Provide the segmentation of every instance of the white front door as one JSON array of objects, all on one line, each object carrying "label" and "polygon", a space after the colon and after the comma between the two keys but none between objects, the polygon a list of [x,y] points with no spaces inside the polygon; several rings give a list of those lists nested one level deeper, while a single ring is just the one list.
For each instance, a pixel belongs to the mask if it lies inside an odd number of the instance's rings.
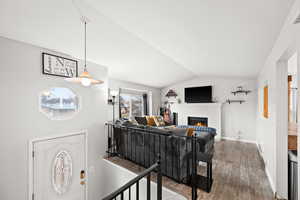
[{"label": "white front door", "polygon": [[86,200],[86,151],[85,153],[86,136],[82,134],[67,136],[33,142],[33,200]]}]

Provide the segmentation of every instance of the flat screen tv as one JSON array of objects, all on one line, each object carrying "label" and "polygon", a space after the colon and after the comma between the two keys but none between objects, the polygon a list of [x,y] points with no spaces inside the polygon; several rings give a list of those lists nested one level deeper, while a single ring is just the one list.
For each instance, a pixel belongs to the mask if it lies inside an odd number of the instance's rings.
[{"label": "flat screen tv", "polygon": [[185,102],[188,103],[212,103],[212,86],[205,86],[203,87],[195,87],[185,88]]}]

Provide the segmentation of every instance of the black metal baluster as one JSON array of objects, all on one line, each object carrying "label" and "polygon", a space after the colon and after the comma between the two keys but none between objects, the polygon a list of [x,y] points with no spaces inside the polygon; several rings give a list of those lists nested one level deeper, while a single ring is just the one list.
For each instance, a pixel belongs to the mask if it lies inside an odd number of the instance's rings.
[{"label": "black metal baluster", "polygon": [[178,163],[177,162],[178,166],[177,171],[178,176],[178,180],[180,180],[180,171],[181,173],[180,168],[181,170],[180,163],[180,158],[181,160],[180,155],[180,148],[179,148],[181,140],[181,137],[180,137],[177,144],[177,151],[179,155],[178,159],[177,157]]},{"label": "black metal baluster", "polygon": [[126,150],[127,155],[127,159],[129,159],[129,134],[127,130],[126,134],[127,136],[127,152]]},{"label": "black metal baluster", "polygon": [[[107,124],[105,124],[105,131],[107,131],[107,148],[106,152],[108,155],[109,158],[109,125]],[[106,127],[107,127],[107,128],[106,129]]]},{"label": "black metal baluster", "polygon": [[152,163],[155,163],[155,159],[156,151],[155,153],[156,147],[156,134],[152,134],[154,135],[154,150],[153,159]]},{"label": "black metal baluster", "polygon": [[162,200],[162,180],[161,165],[161,159],[160,155],[158,155],[158,159],[157,164],[158,162],[157,171],[157,200]]},{"label": "black metal baluster", "polygon": [[143,155],[144,159],[143,157],[144,167],[146,167],[145,160],[145,151],[146,147],[145,142],[145,134],[143,131],[143,153],[144,157]]},{"label": "black metal baluster", "polygon": [[114,133],[113,132],[114,128],[112,124],[110,127],[110,151],[112,155],[114,152],[114,144],[113,135]]},{"label": "black metal baluster", "polygon": [[107,146],[108,148],[107,152],[109,157],[110,149],[110,126],[108,123],[107,127],[108,135],[108,139],[107,143],[108,141],[107,145],[109,146]]},{"label": "black metal baluster", "polygon": [[151,163],[150,157],[151,155],[151,136],[149,132],[148,136],[149,134],[149,146],[148,155],[148,159],[149,163],[148,164],[150,167]]},{"label": "black metal baluster", "polygon": [[139,200],[139,180],[136,184],[136,200]]},{"label": "black metal baluster", "polygon": [[136,196],[135,200],[139,200],[139,181],[143,178],[147,178],[147,200],[151,200],[151,173],[155,171],[157,172],[157,199],[160,200],[162,199],[162,177],[161,168],[160,155],[158,155],[158,161],[149,168],[145,170],[136,177],[109,195],[103,198],[102,200],[113,200],[119,199],[124,200],[124,195],[126,192],[126,190],[129,190],[129,200],[131,200],[131,187],[136,184]]},{"label": "black metal baluster", "polygon": [[135,157],[134,161],[137,163],[138,163],[136,150],[137,144],[137,134],[135,129],[134,133],[134,137],[135,145],[134,144],[135,148]]},{"label": "black metal baluster", "polygon": [[151,200],[151,172],[147,177],[147,200]]},{"label": "black metal baluster", "polygon": [[171,155],[171,159],[172,167],[171,165],[172,169],[172,177],[174,177],[173,173],[174,169],[173,171],[174,167],[173,159],[174,155],[174,150],[173,139],[173,137],[171,141],[172,141],[171,148],[172,148],[171,152],[172,150]]},{"label": "black metal baluster", "polygon": [[197,198],[197,184],[196,186],[197,182],[196,176],[197,174],[196,161],[195,157],[196,159],[196,146],[195,146],[196,144],[194,136],[192,136],[192,200],[196,200]]},{"label": "black metal baluster", "polygon": [[125,155],[125,145],[123,141],[123,138],[125,138],[125,135],[121,134],[123,135],[120,134],[119,136],[119,140],[120,140],[118,145],[120,146],[119,149],[118,153],[119,153],[122,158],[124,159]]},{"label": "black metal baluster", "polygon": [[132,158],[132,132],[130,132],[130,136],[131,146],[130,144],[131,148],[130,155],[130,160],[134,160]]},{"label": "black metal baluster", "polygon": [[210,176],[210,164],[211,163],[207,162],[207,175],[206,182],[207,180],[206,184],[207,183],[206,185],[207,189],[206,187],[206,192],[209,192]]},{"label": "black metal baluster", "polygon": [[185,138],[186,142],[185,147],[185,156],[187,156],[186,162],[187,160],[186,166],[187,170],[186,168],[186,182],[190,181],[189,180],[189,157],[187,151],[188,153],[188,144],[189,138],[187,138],[189,137]]},{"label": "black metal baluster", "polygon": [[159,135],[159,155],[163,155],[161,153],[161,135]]},{"label": "black metal baluster", "polygon": [[111,151],[113,155],[115,152],[115,150],[114,147],[115,149],[114,144],[114,128],[112,124],[111,133]]},{"label": "black metal baluster", "polygon": [[212,177],[212,164],[213,164],[211,160],[210,165],[210,188],[213,180]]},{"label": "black metal baluster", "polygon": [[165,162],[165,172],[167,176],[167,149],[168,151],[167,146],[167,136],[165,136],[165,150],[164,154]]},{"label": "black metal baluster", "polygon": [[129,187],[129,200],[131,200],[131,187]]}]

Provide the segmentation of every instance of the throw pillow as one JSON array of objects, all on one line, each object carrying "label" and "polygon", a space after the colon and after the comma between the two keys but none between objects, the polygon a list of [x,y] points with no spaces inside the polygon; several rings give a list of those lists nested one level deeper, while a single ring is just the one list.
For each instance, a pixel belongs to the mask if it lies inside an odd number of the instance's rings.
[{"label": "throw pillow", "polygon": [[135,118],[133,117],[132,116],[129,120],[132,124],[133,125],[139,125]]},{"label": "throw pillow", "polygon": [[163,116],[154,116],[154,119],[156,126],[165,126],[165,123],[162,117]]},{"label": "throw pillow", "polygon": [[147,121],[147,125],[150,126],[156,126],[154,119],[154,117],[152,116],[146,116]]},{"label": "throw pillow", "polygon": [[139,125],[147,125],[147,121],[146,117],[135,117],[135,119]]},{"label": "throw pillow", "polygon": [[195,129],[193,128],[187,128],[186,132],[186,136],[193,136],[194,134]]}]

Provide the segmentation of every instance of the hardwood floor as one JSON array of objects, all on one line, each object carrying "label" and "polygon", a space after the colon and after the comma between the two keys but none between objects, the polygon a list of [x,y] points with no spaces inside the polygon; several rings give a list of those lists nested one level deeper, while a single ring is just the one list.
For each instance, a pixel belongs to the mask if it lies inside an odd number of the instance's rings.
[{"label": "hardwood floor", "polygon": [[[213,163],[213,177],[214,181],[212,189],[210,193],[207,193],[201,190],[198,190],[198,199],[213,200],[269,200],[273,199],[273,194],[266,175],[264,169],[263,161],[262,160],[255,144],[242,143],[233,141],[221,141],[216,143],[216,150]],[[179,184],[169,178],[163,177],[163,186],[183,195],[189,199],[191,199],[191,188],[183,184]],[[130,162],[131,161],[124,160],[117,157],[107,159],[114,163],[124,167],[136,173],[143,171],[143,168]],[[198,169],[198,173],[205,174],[205,167],[201,166]]]}]

